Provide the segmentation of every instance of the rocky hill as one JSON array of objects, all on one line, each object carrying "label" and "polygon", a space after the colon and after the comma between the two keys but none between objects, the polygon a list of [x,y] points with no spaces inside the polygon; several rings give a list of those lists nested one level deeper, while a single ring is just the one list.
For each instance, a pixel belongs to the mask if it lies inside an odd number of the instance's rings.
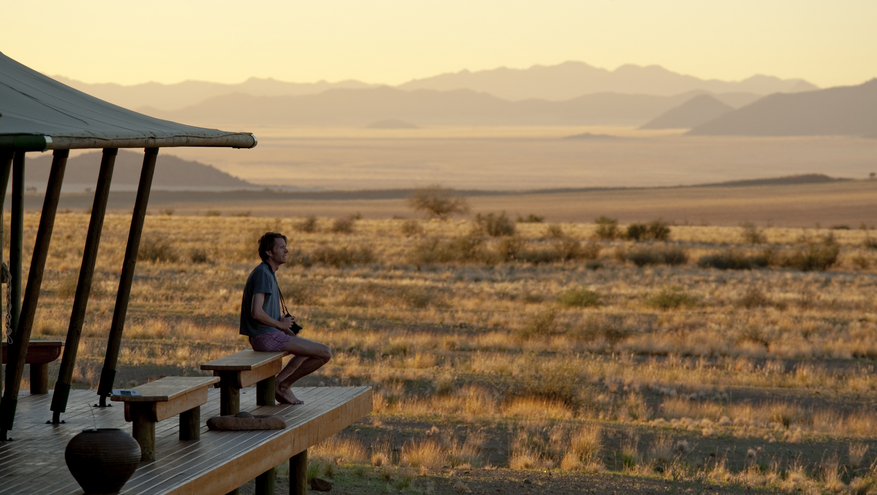
[{"label": "rocky hill", "polygon": [[794,136],[836,135],[865,136],[877,134],[877,78],[857,86],[838,87],[793,94],[772,94],[746,106],[691,129],[687,134],[696,135]]},{"label": "rocky hill", "polygon": [[[152,190],[174,190],[211,191],[260,188],[260,187],[221,171],[212,166],[193,161],[184,160],[168,153],[164,152],[158,154]],[[101,151],[84,153],[69,159],[65,171],[64,192],[79,192],[95,188],[101,161]],[[143,157],[142,152],[120,150],[115,162],[111,189],[120,191],[129,190],[136,190],[139,180]],[[28,158],[26,165],[26,185],[41,191],[45,189],[53,156],[47,153],[34,158]]]},{"label": "rocky hill", "polygon": [[642,129],[689,129],[715,119],[727,113],[734,111],[733,107],[722,102],[710,95],[698,95],[679,106],[669,110],[639,128]]}]

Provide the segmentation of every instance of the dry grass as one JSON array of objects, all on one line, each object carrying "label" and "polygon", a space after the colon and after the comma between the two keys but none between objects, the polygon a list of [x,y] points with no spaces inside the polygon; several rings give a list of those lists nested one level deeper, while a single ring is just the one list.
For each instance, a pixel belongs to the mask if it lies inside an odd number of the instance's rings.
[{"label": "dry grass", "polygon": [[[314,449],[321,472],[363,465],[401,487],[419,472],[459,466],[497,465],[519,469],[611,470],[632,476],[703,477],[721,482],[781,489],[870,490],[877,426],[869,405],[877,395],[877,312],[877,252],[862,248],[870,233],[854,230],[834,232],[839,261],[824,271],[802,271],[787,266],[733,271],[698,267],[698,258],[729,249],[750,250],[740,227],[670,227],[670,243],[688,253],[687,263],[637,266],[612,255],[632,249],[632,240],[594,240],[595,224],[516,223],[514,236],[522,253],[555,250],[559,239],[591,251],[587,257],[537,262],[499,257],[502,239],[481,234],[482,257],[411,263],[424,238],[447,241],[474,234],[472,221],[356,220],[351,229],[332,232],[332,219],[183,216],[148,216],[144,237],[154,239],[162,254],[138,263],[119,364],[119,387],[167,374],[201,374],[198,364],[248,346],[237,333],[240,293],[247,274],[258,261],[253,246],[263,231],[295,232],[295,261],[277,272],[279,281],[307,335],[333,346],[334,361],[304,384],[369,384],[376,388],[374,413],[357,434],[349,432]],[[97,386],[130,217],[108,215],[74,378],[74,387]],[[34,330],[34,337],[57,338],[66,332],[88,216],[74,213],[58,216]],[[762,228],[764,242],[755,249],[797,250],[826,235],[826,230]],[[692,459],[734,448],[738,452],[699,467]],[[28,214],[25,226],[25,247],[33,243],[38,217]],[[851,256],[868,256],[868,264],[851,261]],[[198,263],[189,254],[200,251]]]}]

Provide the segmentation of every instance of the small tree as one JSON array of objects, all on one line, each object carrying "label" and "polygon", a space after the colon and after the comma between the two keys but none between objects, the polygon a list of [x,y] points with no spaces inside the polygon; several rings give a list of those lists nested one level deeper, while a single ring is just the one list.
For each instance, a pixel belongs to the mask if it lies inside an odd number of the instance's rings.
[{"label": "small tree", "polygon": [[461,197],[452,197],[452,190],[436,184],[430,186],[415,188],[412,194],[408,199],[408,205],[416,211],[422,211],[429,217],[437,217],[443,220],[457,213],[462,214],[468,213],[469,207],[465,198]]}]

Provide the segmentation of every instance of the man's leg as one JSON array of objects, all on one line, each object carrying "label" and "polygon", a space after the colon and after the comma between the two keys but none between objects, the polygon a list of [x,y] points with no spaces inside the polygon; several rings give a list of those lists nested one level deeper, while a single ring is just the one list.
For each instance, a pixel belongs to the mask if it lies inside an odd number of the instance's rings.
[{"label": "man's leg", "polygon": [[275,394],[279,402],[289,404],[299,404],[303,403],[291,392],[291,386],[301,378],[314,372],[328,362],[331,358],[331,351],[328,346],[300,337],[293,337],[285,344],[284,349],[291,353],[293,357],[276,377]]}]

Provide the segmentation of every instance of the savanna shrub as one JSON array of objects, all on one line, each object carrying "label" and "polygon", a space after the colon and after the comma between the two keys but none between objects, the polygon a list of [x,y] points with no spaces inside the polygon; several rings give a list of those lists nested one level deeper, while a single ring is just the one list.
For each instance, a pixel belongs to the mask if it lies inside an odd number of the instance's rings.
[{"label": "savanna shrub", "polygon": [[198,264],[199,263],[207,263],[209,260],[208,253],[204,250],[195,248],[190,251],[190,260],[194,263]]},{"label": "savanna shrub", "polygon": [[506,261],[512,261],[518,259],[521,254],[524,253],[524,240],[516,236],[510,236],[500,240],[496,247],[496,251],[500,259]]},{"label": "savanna shrub", "polygon": [[632,249],[620,255],[622,259],[633,263],[638,267],[661,264],[673,265],[673,266],[687,263],[688,259],[687,253],[683,248],[676,246],[667,246],[651,245]]},{"label": "savanna shrub", "polygon": [[728,250],[718,253],[702,256],[697,263],[700,268],[715,268],[725,270],[729,269],[738,270],[747,270],[757,268],[763,268],[769,265],[770,261],[768,256],[764,254],[754,255],[747,255],[733,249]]},{"label": "savanna shrub", "polygon": [[609,217],[601,216],[594,221],[597,226],[595,233],[596,237],[606,240],[611,240],[615,239],[619,236],[618,223],[617,219],[607,218]]},{"label": "savanna shrub", "polygon": [[423,233],[423,228],[417,220],[407,220],[402,223],[401,229],[402,235],[410,236],[419,235]]},{"label": "savanna shrub", "polygon": [[808,244],[805,248],[789,253],[783,254],[780,264],[784,267],[804,271],[824,271],[836,263],[840,250],[839,245],[832,239],[821,242]]},{"label": "savanna shrub", "polygon": [[753,223],[746,222],[741,225],[741,236],[744,242],[751,244],[762,244],[766,242],[766,237],[761,229],[758,229]]},{"label": "savanna shrub", "polygon": [[485,232],[489,236],[493,237],[512,236],[515,232],[515,225],[506,216],[505,211],[498,215],[491,213],[485,215],[477,214],[475,220],[478,230]]},{"label": "savanna shrub", "polygon": [[533,214],[529,214],[525,217],[518,216],[516,221],[519,223],[543,223],[545,216],[538,216]]},{"label": "savanna shrub", "polygon": [[354,217],[343,218],[335,219],[330,229],[332,233],[343,233],[348,234],[353,232],[353,226],[355,219]]},{"label": "savanna shrub", "polygon": [[661,220],[655,220],[647,224],[634,223],[629,225],[626,231],[626,238],[637,242],[653,240],[658,241],[665,241],[669,239],[670,235],[670,231],[669,224]]},{"label": "savanna shrub", "polygon": [[317,219],[315,216],[311,215],[296,224],[296,229],[301,232],[306,233],[315,233],[317,230]]},{"label": "savanna shrub", "polygon": [[687,306],[691,307],[697,305],[697,299],[683,291],[681,288],[675,286],[663,289],[645,301],[650,306],[661,309],[674,309],[683,306]]},{"label": "savanna shrub", "polygon": [[350,247],[345,246],[341,247],[321,246],[314,251],[311,256],[314,262],[339,267],[344,266],[368,264],[374,262],[376,258],[372,246],[362,245],[364,246]]},{"label": "savanna shrub", "polygon": [[164,262],[174,262],[178,261],[179,257],[169,240],[159,237],[147,237],[142,240],[138,249],[137,258],[139,261]]},{"label": "savanna shrub", "polygon": [[412,194],[407,200],[409,206],[416,211],[424,212],[429,217],[435,217],[444,220],[453,215],[458,213],[463,214],[468,213],[469,207],[465,198],[461,197],[452,197],[452,190],[436,184],[424,187],[415,188]]},{"label": "savanna shrub", "polygon": [[568,307],[590,307],[599,306],[601,303],[601,297],[597,292],[590,290],[585,287],[574,288],[559,295],[557,301],[560,305]]},{"label": "savanna shrub", "polygon": [[410,256],[410,262],[417,264],[445,263],[452,262],[468,263],[482,261],[484,254],[484,240],[481,236],[470,234],[449,239],[435,238],[427,238],[416,244]]}]

